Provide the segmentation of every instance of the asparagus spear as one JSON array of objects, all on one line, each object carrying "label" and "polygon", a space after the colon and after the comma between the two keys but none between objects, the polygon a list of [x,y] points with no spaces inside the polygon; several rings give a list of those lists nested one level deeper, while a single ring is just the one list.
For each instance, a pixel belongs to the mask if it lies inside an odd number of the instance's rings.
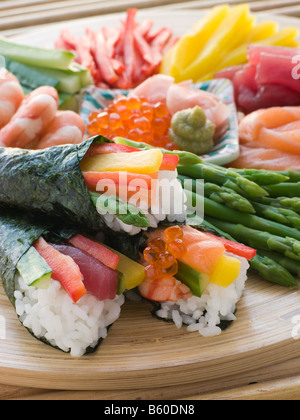
[{"label": "asparagus spear", "polygon": [[258,254],[250,261],[250,266],[259,273],[261,277],[273,283],[279,284],[279,285],[287,287],[297,287],[298,283],[295,278],[291,275],[289,271],[279,264],[274,260],[266,256],[262,256]]},{"label": "asparagus spear", "polygon": [[275,252],[271,252],[263,250],[259,250],[259,254],[262,256],[265,256],[275,261],[290,272],[295,274],[299,279],[300,277],[300,265],[297,261],[281,255]]},{"label": "asparagus spear", "polygon": [[280,171],[276,172],[278,173],[287,177],[288,177],[290,182],[299,182],[300,180],[300,172],[298,171],[288,170],[286,171]]},{"label": "asparagus spear", "polygon": [[274,171],[269,171],[261,169],[239,169],[231,168],[231,170],[232,170],[250,180],[251,180],[261,186],[281,183],[290,180],[290,177],[286,174]]},{"label": "asparagus spear", "polygon": [[300,215],[292,210],[278,207],[274,207],[264,204],[252,202],[253,206],[257,215],[263,217],[294,228],[300,229]]},{"label": "asparagus spear", "polygon": [[130,203],[126,203],[122,201],[117,197],[113,196],[106,196],[105,194],[101,194],[90,192],[91,199],[99,212],[101,213],[104,211],[110,214],[115,214],[122,222],[126,224],[131,225],[138,227],[149,227],[150,225],[148,218],[136,207]]},{"label": "asparagus spear", "polygon": [[206,217],[206,218],[211,224],[228,233],[238,241],[247,245],[255,249],[260,249],[274,251],[278,252],[286,256],[286,257],[300,261],[300,241],[298,241],[293,238],[283,237],[270,234],[270,233],[261,231],[238,224],[226,222],[222,220]]},{"label": "asparagus spear", "polygon": [[289,209],[295,212],[300,213],[300,198],[296,197],[291,198],[287,197],[264,197],[260,198],[257,198],[252,201],[254,201],[274,207]]},{"label": "asparagus spear", "polygon": [[254,182],[248,179],[237,173],[233,170],[206,164],[207,163],[198,163],[200,164],[182,166],[178,167],[178,174],[188,176],[195,179],[204,179],[204,181],[212,183],[229,188],[242,195],[250,199],[259,197],[263,197],[268,196],[268,192],[263,188]]},{"label": "asparagus spear", "polygon": [[[237,193],[229,188],[211,183],[207,182],[208,183],[204,183],[204,192],[205,196],[218,203],[223,204],[229,207],[245,213],[250,213],[254,214],[255,211],[252,205],[248,199]],[[184,188],[196,193],[196,180],[182,175],[178,175],[178,178]],[[192,180],[191,187],[185,181],[187,180]]]},{"label": "asparagus spear", "polygon": [[289,197],[291,198],[296,197],[300,197],[300,182],[282,182],[284,183],[280,183],[273,185],[268,185],[264,187],[268,192],[271,197]]}]

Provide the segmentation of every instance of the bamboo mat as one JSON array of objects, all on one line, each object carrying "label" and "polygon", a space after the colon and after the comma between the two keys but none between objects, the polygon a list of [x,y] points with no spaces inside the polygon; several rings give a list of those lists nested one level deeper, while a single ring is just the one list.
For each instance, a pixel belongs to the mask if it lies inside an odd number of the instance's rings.
[{"label": "bamboo mat", "polygon": [[[45,0],[2,0],[0,3],[0,34],[7,36],[11,36],[42,25],[87,17],[114,13],[126,11],[129,7],[135,7],[140,9],[157,8],[175,10],[185,9],[189,10],[194,9],[206,9],[218,4],[224,3],[224,0],[192,0],[188,1],[174,0],[87,0],[53,0],[49,1]],[[291,16],[300,16],[300,7],[299,0],[252,0],[248,1],[251,8],[254,12],[265,11]],[[228,0],[227,3],[234,4],[241,3],[241,0]]]}]

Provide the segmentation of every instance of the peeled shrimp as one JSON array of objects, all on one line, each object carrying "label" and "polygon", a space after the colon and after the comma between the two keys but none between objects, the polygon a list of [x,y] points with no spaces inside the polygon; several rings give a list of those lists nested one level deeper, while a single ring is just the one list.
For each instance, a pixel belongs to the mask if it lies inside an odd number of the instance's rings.
[{"label": "peeled shrimp", "polygon": [[33,148],[37,143],[42,135],[43,135],[54,118],[58,107],[58,94],[55,88],[48,86],[42,86],[33,91],[25,97],[17,111],[13,116],[9,123],[0,130],[0,145],[8,147]]},{"label": "peeled shrimp", "polygon": [[82,142],[84,137],[85,129],[85,124],[81,117],[76,113],[72,111],[64,110],[66,111],[57,111],[54,119],[49,126],[46,133],[40,140],[36,148],[39,149],[43,149],[62,144],[78,144]]},{"label": "peeled shrimp", "polygon": [[144,280],[138,287],[140,294],[145,298],[153,301],[162,302],[168,301],[172,302],[176,302],[180,299],[186,299],[192,296],[192,294],[189,288],[178,280],[171,276],[166,276],[159,279],[149,279],[147,276]]},{"label": "peeled shrimp", "polygon": [[0,71],[0,129],[6,125],[11,119],[16,112],[24,98],[23,90],[17,78],[13,74],[6,70],[3,67]]}]

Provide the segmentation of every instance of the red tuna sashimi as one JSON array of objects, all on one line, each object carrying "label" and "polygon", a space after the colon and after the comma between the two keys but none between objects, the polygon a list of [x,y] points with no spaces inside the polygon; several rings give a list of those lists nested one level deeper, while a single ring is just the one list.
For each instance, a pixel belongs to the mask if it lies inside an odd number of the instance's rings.
[{"label": "red tuna sashimi", "polygon": [[300,48],[295,48],[276,46],[270,46],[256,45],[252,44],[248,46],[247,53],[248,62],[254,65],[258,65],[260,61],[260,56],[262,53],[269,54],[279,57],[278,56],[294,57],[296,55],[300,54]]},{"label": "red tuna sashimi", "polygon": [[80,298],[86,294],[86,289],[83,282],[83,276],[78,265],[76,263],[70,256],[65,255],[51,245],[46,242],[41,236],[34,244],[35,248],[38,252],[45,260],[49,266],[52,270],[52,278],[60,282],[65,290],[73,300],[76,303]]},{"label": "red tuna sashimi", "polygon": [[113,252],[102,245],[83,236],[78,234],[69,239],[69,243],[75,247],[83,251],[88,253],[98,260],[102,263],[114,270],[116,269],[118,264],[121,258]]},{"label": "red tuna sashimi", "polygon": [[300,93],[287,87],[282,85],[272,84],[259,86],[257,93],[245,86],[240,86],[237,101],[238,105],[245,113],[249,113],[260,109],[269,108],[275,106],[293,106],[300,105]]},{"label": "red tuna sashimi", "polygon": [[257,66],[256,80],[259,85],[264,84],[277,84],[286,86],[300,93],[300,85],[299,81],[300,75],[293,74],[296,69],[296,62],[289,56],[281,56],[261,53],[259,62]]},{"label": "red tuna sashimi", "polygon": [[58,245],[54,244],[53,247],[61,253],[73,259],[79,267],[83,277],[83,282],[86,289],[100,300],[113,299],[116,297],[118,285],[118,272],[108,267],[88,253],[74,247],[66,245]]}]

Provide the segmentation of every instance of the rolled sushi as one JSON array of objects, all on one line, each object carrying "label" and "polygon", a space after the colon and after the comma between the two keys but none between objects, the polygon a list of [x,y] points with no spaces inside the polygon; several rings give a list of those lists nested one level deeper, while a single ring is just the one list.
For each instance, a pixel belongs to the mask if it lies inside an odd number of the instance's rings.
[{"label": "rolled sushi", "polygon": [[223,326],[235,320],[237,305],[244,291],[250,261],[257,252],[253,249],[186,225],[181,226],[175,225],[165,229],[161,228],[146,233],[146,240],[143,244],[140,261],[145,267],[146,273],[145,280],[137,287],[140,295],[154,303],[154,313],[156,317],[173,322],[179,328],[186,324],[188,331],[197,331],[203,336],[213,336],[221,333]]},{"label": "rolled sushi", "polygon": [[124,299],[124,291],[136,287],[144,278],[144,267],[98,242],[80,234],[71,232],[55,231],[53,227],[35,223],[27,219],[0,214],[0,273],[4,289],[15,310],[20,322],[36,338],[75,357],[79,357],[87,353],[95,351],[102,340],[107,337],[109,327],[119,318]]},{"label": "rolled sushi", "polygon": [[63,145],[41,150],[28,150],[0,147],[0,204],[22,210],[31,214],[46,216],[54,221],[59,220],[72,225],[76,228],[88,230],[95,233],[106,228],[115,231],[125,232],[133,235],[152,227],[156,227],[161,220],[184,222],[186,218],[185,195],[177,176],[178,155],[174,154],[164,154],[160,149],[142,150],[113,143],[101,136],[87,140],[79,145]]}]

